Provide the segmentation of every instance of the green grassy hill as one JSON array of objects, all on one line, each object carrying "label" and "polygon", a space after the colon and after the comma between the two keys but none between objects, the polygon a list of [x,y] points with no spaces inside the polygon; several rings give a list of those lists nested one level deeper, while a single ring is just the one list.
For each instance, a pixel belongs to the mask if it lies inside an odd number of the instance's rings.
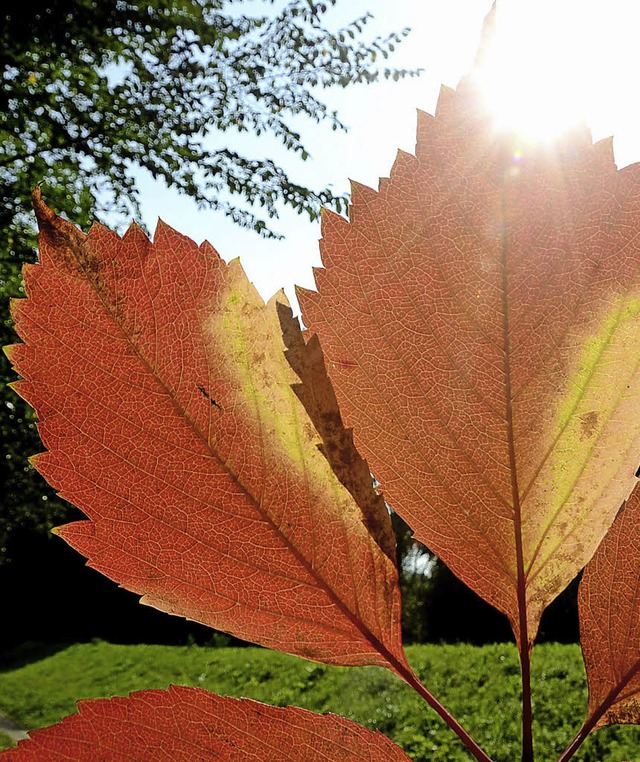
[{"label": "green grassy hill", "polygon": [[[405,748],[413,759],[434,762],[460,762],[471,759],[455,736],[421,700],[395,676],[379,668],[333,668],[257,648],[225,648],[149,646],[121,646],[100,642],[70,646],[47,654],[38,651],[15,653],[0,666],[0,710],[27,729],[46,726],[75,711],[75,701],[80,698],[108,697],[146,688],[164,688],[171,683],[203,687],[219,694],[248,697],[281,706],[293,704],[318,712],[336,712],[383,732]],[[496,762],[512,762],[519,759],[519,673],[516,648],[505,644],[479,648],[468,646],[414,646],[407,649],[409,659],[423,681],[474,735]],[[542,645],[534,650],[535,735],[539,762],[553,762],[568,742],[584,717],[586,694],[580,653],[578,646]],[[617,726],[597,732],[573,759],[585,762],[640,762],[640,728]]]}]

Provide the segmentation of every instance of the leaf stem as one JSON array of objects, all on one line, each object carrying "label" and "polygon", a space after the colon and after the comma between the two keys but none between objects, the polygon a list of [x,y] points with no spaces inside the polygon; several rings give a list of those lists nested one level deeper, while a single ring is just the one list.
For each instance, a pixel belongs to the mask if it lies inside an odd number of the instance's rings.
[{"label": "leaf stem", "polygon": [[557,762],[568,762],[586,739],[597,722],[597,717],[592,717],[587,719],[559,758]]},{"label": "leaf stem", "polygon": [[520,649],[520,656],[522,683],[522,762],[533,762],[534,758],[532,723],[533,716],[532,709],[531,678],[531,650],[525,640],[521,638]]},{"label": "leaf stem", "polygon": [[492,762],[491,759],[454,717],[421,682],[413,670],[407,665],[400,661],[388,651],[385,656],[396,673],[422,697],[425,701],[456,734],[468,750],[478,762]]},{"label": "leaf stem", "polygon": [[588,736],[593,731],[597,724],[607,711],[615,702],[621,692],[635,676],[640,668],[640,661],[639,659],[620,681],[611,691],[599,707],[588,716],[584,723],[560,757],[557,762],[568,762]]}]

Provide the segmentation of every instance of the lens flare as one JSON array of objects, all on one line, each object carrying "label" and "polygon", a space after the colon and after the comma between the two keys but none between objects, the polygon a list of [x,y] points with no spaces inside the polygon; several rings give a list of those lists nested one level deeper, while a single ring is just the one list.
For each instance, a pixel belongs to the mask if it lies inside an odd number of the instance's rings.
[{"label": "lens flare", "polygon": [[587,120],[589,109],[589,96],[594,77],[594,63],[596,14],[588,9],[589,4],[575,0],[538,0],[534,3],[526,0],[499,2],[493,38],[482,54],[477,77],[484,100],[494,116],[496,129],[517,132],[526,139],[548,140]]}]

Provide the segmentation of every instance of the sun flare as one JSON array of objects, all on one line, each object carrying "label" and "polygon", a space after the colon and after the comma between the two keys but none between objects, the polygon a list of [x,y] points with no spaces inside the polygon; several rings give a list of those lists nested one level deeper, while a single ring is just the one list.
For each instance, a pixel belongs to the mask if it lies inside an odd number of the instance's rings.
[{"label": "sun flare", "polygon": [[483,53],[477,76],[483,97],[494,117],[496,129],[518,132],[523,138],[531,140],[549,140],[579,124],[588,124],[598,132],[599,124],[608,124],[613,105],[607,95],[612,78],[619,77],[621,65],[628,70],[628,62],[622,63],[621,55],[632,26],[637,36],[639,16],[637,11],[631,16],[629,9],[634,3],[612,1],[606,4],[588,0],[502,0],[498,3],[493,38]]}]

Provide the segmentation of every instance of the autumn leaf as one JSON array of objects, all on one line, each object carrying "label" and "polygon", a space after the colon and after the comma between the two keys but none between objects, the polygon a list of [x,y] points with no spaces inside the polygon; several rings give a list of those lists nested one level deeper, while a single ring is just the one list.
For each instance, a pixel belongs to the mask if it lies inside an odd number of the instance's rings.
[{"label": "autumn leaf", "polygon": [[87,237],[47,208],[36,193],[35,204],[41,228],[40,264],[25,268],[27,299],[12,304],[17,330],[25,343],[10,348],[9,355],[23,379],[15,387],[38,411],[40,434],[47,451],[34,459],[36,467],[64,497],[85,512],[89,519],[64,526],[57,532],[88,559],[89,564],[156,607],[272,648],[329,663],[406,665],[401,646],[399,592],[388,513],[383,501],[377,501],[369,478],[369,510],[379,512],[364,519],[362,508],[339,482],[319,449],[320,439],[290,385],[298,380],[286,361],[275,304],[264,305],[236,261],[226,266],[208,243],[200,247],[160,223],[153,243],[134,225],[122,239],[96,224]]},{"label": "autumn leaf", "polygon": [[31,739],[23,741],[14,749],[3,754],[7,762],[86,760],[135,760],[153,762],[160,760],[218,760],[222,762],[244,762],[250,758],[264,762],[315,762],[340,760],[346,762],[405,762],[410,759],[401,749],[381,734],[364,728],[356,723],[334,715],[319,715],[294,707],[276,708],[250,700],[221,697],[201,689],[172,686],[167,690],[150,690],[133,693],[127,698],[89,700],[78,702],[79,714],[70,716],[50,728],[33,732]]},{"label": "autumn leaf", "polygon": [[364,521],[384,552],[391,556],[395,554],[395,538],[388,516],[383,496],[371,488],[372,478],[368,464],[360,455],[354,445],[352,429],[345,428],[334,391],[327,374],[323,353],[316,335],[306,342],[297,320],[288,305],[278,304],[277,309],[282,330],[283,341],[286,347],[285,357],[300,379],[292,388],[302,403],[323,442],[318,446],[341,483],[346,487],[362,510]]},{"label": "autumn leaf", "polygon": [[470,78],[455,91],[442,90],[435,117],[420,113],[415,156],[400,151],[389,178],[381,180],[378,192],[354,183],[349,221],[330,212],[324,213],[321,246],[323,267],[316,270],[318,292],[299,291],[304,322],[320,339],[346,425],[354,427],[356,447],[367,460],[390,505],[411,525],[416,537],[439,555],[461,579],[508,616],[523,649],[533,642],[542,612],[589,560],[633,487],[640,450],[640,167],[615,168],[610,140],[593,145],[589,133],[579,130],[551,145],[521,142],[515,135],[496,133]]},{"label": "autumn leaf", "polygon": [[640,724],[640,491],[636,488],[594,556],[586,568],[580,585],[579,600],[581,638],[589,689],[589,706],[586,726],[599,727],[611,724]]},{"label": "autumn leaf", "polygon": [[[121,239],[97,224],[86,237],[34,198],[41,229],[41,263],[24,271],[28,299],[15,302],[13,312],[23,343],[8,352],[23,380],[15,387],[38,411],[45,452],[34,460],[44,477],[89,518],[58,530],[97,569],[155,606],[272,648],[329,663],[390,666],[437,712],[479,762],[491,760],[413,673],[402,651],[396,550],[385,499],[461,579],[508,616],[519,645],[522,676],[522,760],[533,761],[530,654],[543,610],[587,563],[579,604],[590,694],[588,720],[558,760],[568,762],[590,731],[607,723],[640,721],[639,567],[640,563],[639,496],[634,493],[640,445],[640,165],[617,171],[609,140],[593,145],[588,131],[578,129],[554,143],[530,142],[495,130],[471,76],[455,92],[443,89],[435,117],[420,115],[416,156],[401,153],[377,192],[354,183],[350,220],[325,212],[317,292],[300,291],[306,333],[281,298],[263,304],[235,261],[226,266],[207,243],[199,247],[161,223],[152,244],[136,225]],[[35,737],[54,749],[88,734],[101,753],[122,722],[145,724],[145,749],[165,726],[173,743],[192,721],[221,758],[295,759],[292,748],[330,758],[404,759],[398,748],[345,721],[173,689],[83,705],[79,716]],[[385,492],[373,489],[372,472]]]}]

